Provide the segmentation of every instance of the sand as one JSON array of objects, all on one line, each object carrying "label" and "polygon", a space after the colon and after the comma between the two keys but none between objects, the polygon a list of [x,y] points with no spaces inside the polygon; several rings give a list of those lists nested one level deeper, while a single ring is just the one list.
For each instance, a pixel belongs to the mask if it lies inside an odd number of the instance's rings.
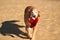
[{"label": "sand", "polygon": [[26,7],[32,5],[30,6],[34,6],[37,7],[40,11],[40,16],[38,24],[36,26],[34,37],[32,40],[60,40],[60,0],[0,0],[0,40],[30,40],[25,38],[26,37],[25,33],[25,29],[24,18],[24,10]]}]

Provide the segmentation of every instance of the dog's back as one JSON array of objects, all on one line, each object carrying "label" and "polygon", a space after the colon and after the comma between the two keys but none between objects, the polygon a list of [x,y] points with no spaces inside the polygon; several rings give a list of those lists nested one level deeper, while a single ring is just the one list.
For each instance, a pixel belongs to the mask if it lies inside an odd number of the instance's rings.
[{"label": "dog's back", "polygon": [[27,27],[28,26],[31,24],[29,23],[30,11],[34,8],[32,6],[28,6],[28,8],[27,6],[24,12],[24,21]]}]

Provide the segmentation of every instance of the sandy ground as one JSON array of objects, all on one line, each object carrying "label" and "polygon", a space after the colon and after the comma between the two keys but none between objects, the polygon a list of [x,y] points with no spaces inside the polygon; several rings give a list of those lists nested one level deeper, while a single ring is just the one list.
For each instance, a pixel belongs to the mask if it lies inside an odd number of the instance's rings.
[{"label": "sandy ground", "polygon": [[25,7],[31,5],[37,7],[40,11],[41,18],[40,16],[39,21],[37,25],[35,30],[35,34],[33,40],[60,40],[60,0],[0,0],[0,40],[30,40],[25,38],[26,37],[25,33],[26,35],[25,30],[24,17],[24,11]]}]

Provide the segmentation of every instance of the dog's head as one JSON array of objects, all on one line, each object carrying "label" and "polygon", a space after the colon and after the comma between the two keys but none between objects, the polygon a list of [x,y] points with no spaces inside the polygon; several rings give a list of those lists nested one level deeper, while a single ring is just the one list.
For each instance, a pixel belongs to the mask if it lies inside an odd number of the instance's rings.
[{"label": "dog's head", "polygon": [[26,6],[25,13],[26,14],[30,17],[37,17],[41,15],[39,15],[40,11],[38,11],[38,9],[32,6],[28,6],[27,8]]},{"label": "dog's head", "polygon": [[34,8],[33,10],[32,8],[31,15],[29,16],[34,17],[38,17],[38,10]]}]

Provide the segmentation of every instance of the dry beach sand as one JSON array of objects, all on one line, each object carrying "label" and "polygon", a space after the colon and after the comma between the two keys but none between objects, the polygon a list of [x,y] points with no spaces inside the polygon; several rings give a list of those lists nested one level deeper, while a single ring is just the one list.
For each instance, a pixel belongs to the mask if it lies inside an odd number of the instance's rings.
[{"label": "dry beach sand", "polygon": [[39,21],[36,27],[34,37],[32,40],[60,40],[60,0],[0,0],[0,40],[30,40],[25,38],[26,37],[25,33],[25,29],[24,18],[24,11],[25,7],[29,6],[30,5],[37,7],[39,10],[40,8],[40,15],[41,15],[39,19]]}]

